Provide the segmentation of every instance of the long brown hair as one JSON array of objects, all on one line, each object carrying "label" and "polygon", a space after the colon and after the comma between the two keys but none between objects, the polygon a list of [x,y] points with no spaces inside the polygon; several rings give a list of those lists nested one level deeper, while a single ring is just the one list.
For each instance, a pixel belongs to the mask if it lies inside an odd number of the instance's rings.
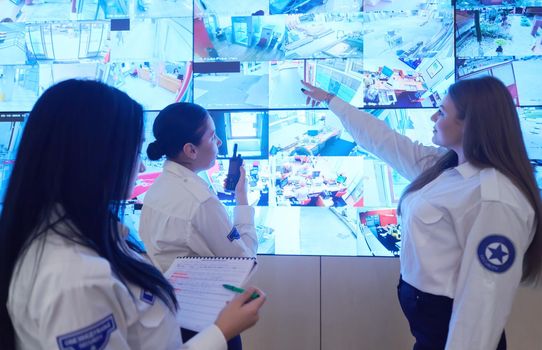
[{"label": "long brown hair", "polygon": [[[498,79],[487,76],[481,78],[462,80],[450,86],[448,94],[458,111],[458,118],[464,121],[463,148],[465,159],[476,167],[483,168],[495,168],[512,181],[528,200],[534,210],[536,230],[532,241],[524,256],[522,282],[535,285],[541,282],[542,278],[542,204],[533,169],[528,158],[515,105],[511,95],[505,85]],[[399,213],[403,198],[408,194],[420,189],[440,175],[444,170],[457,166],[458,162],[457,154],[451,150],[445,154],[431,167],[422,172],[405,190],[399,203]]]}]

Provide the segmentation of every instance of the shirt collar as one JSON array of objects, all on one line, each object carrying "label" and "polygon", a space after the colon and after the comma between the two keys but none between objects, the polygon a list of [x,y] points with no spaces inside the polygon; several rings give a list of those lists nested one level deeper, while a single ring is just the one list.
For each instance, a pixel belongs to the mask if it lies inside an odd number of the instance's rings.
[{"label": "shirt collar", "polygon": [[465,162],[454,168],[466,179],[470,178],[479,173],[481,169],[476,167],[472,164],[468,162]]},{"label": "shirt collar", "polygon": [[186,167],[173,161],[165,160],[163,168],[164,172],[168,172],[174,175],[179,177],[191,179],[205,185],[206,187],[208,186],[204,179],[203,179],[194,172]]}]

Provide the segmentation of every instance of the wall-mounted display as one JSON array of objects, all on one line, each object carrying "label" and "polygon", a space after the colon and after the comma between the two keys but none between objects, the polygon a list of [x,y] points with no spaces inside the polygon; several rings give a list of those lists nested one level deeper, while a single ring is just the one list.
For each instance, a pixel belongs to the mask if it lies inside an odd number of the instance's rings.
[{"label": "wall-mounted display", "polygon": [[[0,184],[6,187],[26,115],[40,95],[51,85],[69,78],[95,79],[116,87],[140,102],[145,110],[146,132],[143,150],[152,139],[152,122],[160,110],[172,102],[194,102],[208,109],[222,143],[215,166],[199,174],[230,210],[235,203],[233,195],[223,187],[235,143],[246,162],[250,203],[255,206],[260,254],[398,256],[401,248],[401,221],[395,208],[408,181],[357,143],[325,105],[308,106],[299,81],[305,80],[332,93],[381,120],[396,131],[426,145],[432,145],[432,115],[441,104],[449,86],[457,80],[489,75],[502,79],[515,100],[524,133],[524,139],[538,180],[542,185],[542,95],[539,81],[542,74],[542,0],[174,0],[75,0],[68,2],[33,0],[18,1],[0,0]],[[141,206],[147,189],[160,174],[163,161],[149,161],[143,153],[146,171],[139,175],[126,212],[126,222],[137,228]]]}]

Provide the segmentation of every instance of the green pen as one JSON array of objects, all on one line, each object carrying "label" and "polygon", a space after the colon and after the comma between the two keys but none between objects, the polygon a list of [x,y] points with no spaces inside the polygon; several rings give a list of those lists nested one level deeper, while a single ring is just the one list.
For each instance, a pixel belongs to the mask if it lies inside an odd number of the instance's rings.
[{"label": "green pen", "polygon": [[[237,287],[232,285],[227,284],[223,284],[223,287],[226,289],[240,294],[245,292],[246,291],[242,288]],[[253,292],[249,299],[253,300],[259,298],[260,296],[257,292]]]}]

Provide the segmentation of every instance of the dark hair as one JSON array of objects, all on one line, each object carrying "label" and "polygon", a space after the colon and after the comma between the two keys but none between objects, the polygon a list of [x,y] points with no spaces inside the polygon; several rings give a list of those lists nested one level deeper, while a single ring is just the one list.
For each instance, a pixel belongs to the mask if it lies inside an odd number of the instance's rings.
[{"label": "dark hair", "polygon": [[[131,185],[132,175],[137,164],[143,133],[143,111],[141,106],[121,91],[98,82],[78,80],[67,80],[48,89],[38,100],[29,115],[21,140],[6,194],[0,220],[0,349],[14,348],[14,330],[6,308],[10,284],[16,264],[33,241],[44,234],[52,231],[96,251],[98,255],[108,260],[112,270],[123,283],[130,282],[155,294],[173,309],[177,306],[172,287],[156,268],[135,258],[125,247],[119,225],[119,214]],[[61,231],[57,225],[61,222],[72,228],[71,232]],[[53,215],[62,215],[52,223]]]},{"label": "dark hair", "polygon": [[[464,155],[467,161],[480,168],[494,167],[512,181],[529,201],[535,213],[535,222],[536,228],[534,237],[524,257],[522,281],[527,284],[538,284],[542,278],[542,204],[533,169],[528,158],[515,105],[513,100],[506,86],[499,80],[489,76],[480,78],[461,80],[450,86],[448,94],[458,111],[458,118],[464,121],[463,148]],[[423,172],[405,189],[399,204],[399,210],[403,198],[409,193],[420,189],[440,175],[445,170],[458,165],[458,158],[454,151],[449,151],[437,161],[434,165]]]},{"label": "dark hair", "polygon": [[206,109],[196,104],[180,102],[169,105],[160,112],[156,118],[153,125],[153,133],[156,140],[148,145],[147,152],[149,159],[153,160],[157,160],[165,156],[169,158],[175,158],[182,150],[185,144],[190,143],[195,145],[199,145],[205,131],[205,122],[209,115]]}]

